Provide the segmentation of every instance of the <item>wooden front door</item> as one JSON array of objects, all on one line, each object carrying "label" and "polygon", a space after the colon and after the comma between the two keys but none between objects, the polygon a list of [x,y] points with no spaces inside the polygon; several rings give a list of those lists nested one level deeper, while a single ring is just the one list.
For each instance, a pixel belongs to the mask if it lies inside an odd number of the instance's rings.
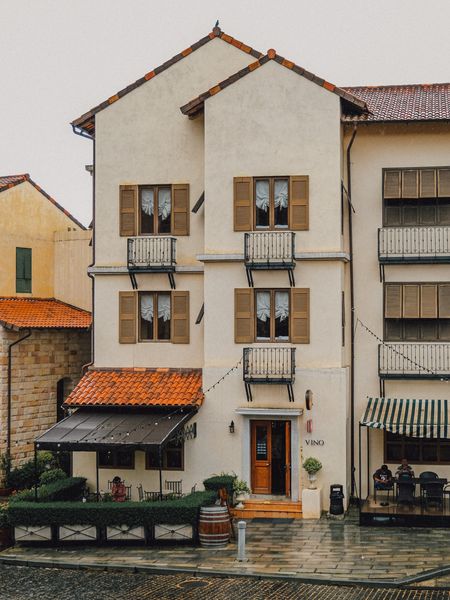
[{"label": "wooden front door", "polygon": [[254,494],[271,494],[271,421],[251,421],[251,487]]},{"label": "wooden front door", "polygon": [[288,497],[291,495],[291,422],[286,420],[285,425],[285,492]]}]

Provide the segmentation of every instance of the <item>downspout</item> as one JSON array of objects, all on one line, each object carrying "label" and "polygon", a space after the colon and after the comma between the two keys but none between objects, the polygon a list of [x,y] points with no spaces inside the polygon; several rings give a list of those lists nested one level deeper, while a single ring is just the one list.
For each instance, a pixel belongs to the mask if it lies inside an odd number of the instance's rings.
[{"label": "downspout", "polygon": [[347,169],[348,216],[349,246],[350,263],[349,261],[350,287],[351,317],[351,340],[350,344],[351,350],[350,387],[350,410],[351,432],[351,447],[350,451],[351,473],[351,497],[354,498],[355,488],[355,433],[354,429],[355,425],[355,375],[354,371],[355,349],[355,305],[354,282],[353,251],[353,232],[352,213],[353,211],[351,185],[351,149],[357,133],[357,124],[355,123],[350,141],[347,147],[346,155]]},{"label": "downspout", "polygon": [[8,362],[7,385],[7,428],[6,451],[7,462],[6,467],[7,474],[9,474],[11,466],[11,432],[12,410],[12,348],[24,340],[31,336],[31,330],[29,330],[25,335],[8,345]]}]

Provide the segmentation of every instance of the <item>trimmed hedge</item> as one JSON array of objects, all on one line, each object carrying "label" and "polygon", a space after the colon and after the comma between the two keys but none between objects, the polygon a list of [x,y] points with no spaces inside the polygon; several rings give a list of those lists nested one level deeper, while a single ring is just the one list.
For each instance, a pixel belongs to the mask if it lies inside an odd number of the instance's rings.
[{"label": "trimmed hedge", "polygon": [[193,525],[197,523],[199,510],[201,506],[211,505],[215,500],[215,494],[208,492],[196,492],[178,500],[156,502],[133,502],[113,503],[53,502],[49,503],[17,502],[9,505],[9,518],[11,525],[33,526],[46,525],[89,525],[104,527],[109,525],[152,526],[159,523],[176,524],[188,523]]},{"label": "trimmed hedge", "polygon": [[237,475],[222,474],[220,475],[215,475],[211,477],[204,480],[203,484],[206,490],[215,491],[217,496],[219,489],[224,488],[227,490],[228,496],[231,499],[233,496],[234,489],[233,488],[234,482],[237,478]]},{"label": "trimmed hedge", "polygon": [[17,490],[24,490],[33,486],[36,481],[36,474],[39,478],[43,472],[50,468],[55,466],[55,460],[52,453],[47,451],[39,451],[37,454],[37,474],[35,470],[34,458],[25,462],[19,467],[14,468],[7,474],[6,481],[7,487]]},{"label": "trimmed hedge", "polygon": [[[82,477],[66,477],[45,485],[41,485],[38,489],[38,501],[43,502],[72,501],[79,500],[82,498],[86,483],[86,478]],[[25,502],[34,502],[35,498],[35,492],[33,488],[29,490],[25,490],[10,498],[10,502],[13,504]]]}]

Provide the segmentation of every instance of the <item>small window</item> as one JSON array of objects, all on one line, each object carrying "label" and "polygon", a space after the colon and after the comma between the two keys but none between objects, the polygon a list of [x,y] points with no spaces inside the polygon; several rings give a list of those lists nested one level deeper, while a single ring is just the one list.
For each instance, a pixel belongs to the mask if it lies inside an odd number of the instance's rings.
[{"label": "small window", "polygon": [[171,234],[172,197],[171,186],[143,186],[139,188],[139,215],[140,235],[163,234]]},{"label": "small window", "polygon": [[[182,440],[175,440],[168,443],[162,450],[162,469],[167,470],[184,470],[184,444]],[[150,469],[152,470],[160,468],[159,461],[159,450],[156,448],[146,452],[146,469]]]},{"label": "small window", "polygon": [[103,450],[98,452],[98,460],[100,469],[101,468],[134,469],[134,452],[125,450]]},{"label": "small window", "polygon": [[143,292],[139,294],[139,313],[140,317],[139,322],[139,341],[167,341],[171,339],[171,294],[166,292]]},{"label": "small window", "polygon": [[258,341],[289,341],[289,325],[290,295],[288,290],[259,290],[255,292],[256,300],[256,337]]},{"label": "small window", "polygon": [[281,178],[256,178],[254,183],[255,187],[254,193],[255,201],[255,221],[256,229],[288,229],[289,188],[289,177]]},{"label": "small window", "polygon": [[16,250],[16,293],[31,293],[32,289],[32,250],[29,248],[18,248]]}]

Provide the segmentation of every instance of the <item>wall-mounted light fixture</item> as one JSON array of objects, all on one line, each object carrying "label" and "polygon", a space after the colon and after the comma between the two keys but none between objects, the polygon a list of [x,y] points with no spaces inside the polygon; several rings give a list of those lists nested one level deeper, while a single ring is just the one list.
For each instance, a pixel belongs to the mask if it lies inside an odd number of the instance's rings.
[{"label": "wall-mounted light fixture", "polygon": [[305,394],[305,400],[306,408],[307,410],[311,410],[313,405],[313,393],[312,391],[308,389]]},{"label": "wall-mounted light fixture", "polygon": [[229,431],[232,435],[235,431],[235,427],[233,419],[230,423],[229,427]]}]

